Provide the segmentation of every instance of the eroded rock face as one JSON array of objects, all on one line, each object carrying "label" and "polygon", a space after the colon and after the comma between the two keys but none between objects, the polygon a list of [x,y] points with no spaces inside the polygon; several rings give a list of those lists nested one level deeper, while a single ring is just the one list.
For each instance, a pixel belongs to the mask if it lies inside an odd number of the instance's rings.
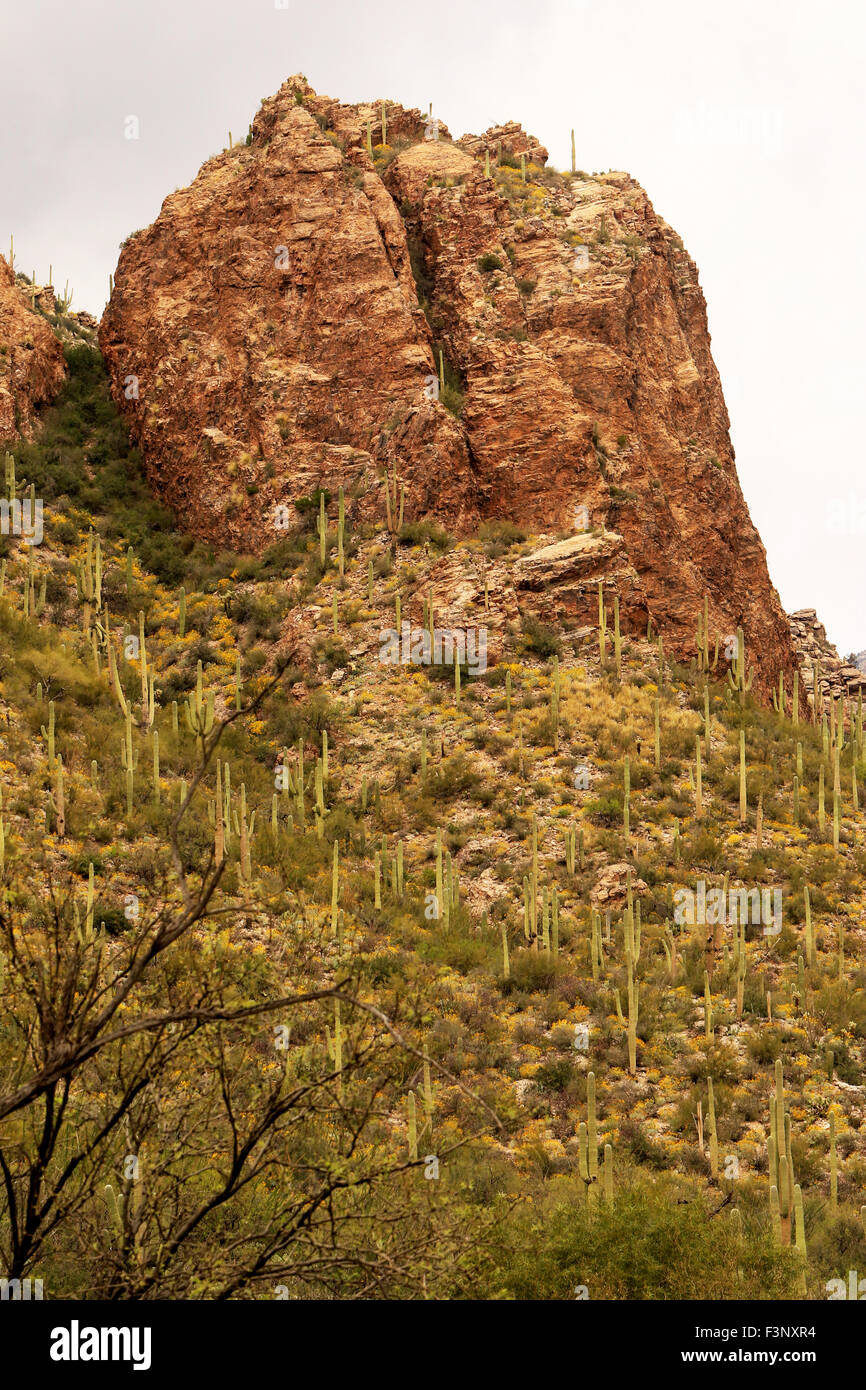
[{"label": "eroded rock face", "polygon": [[825,627],[818,619],[816,609],[801,609],[790,615],[788,620],[801,671],[801,677],[810,706],[814,709],[816,684],[819,692],[818,711],[828,710],[833,702],[842,697],[860,698],[861,693],[866,697],[866,664],[861,665],[859,660],[853,663],[841,658],[835,646],[828,640]]},{"label": "eroded rock face", "polygon": [[608,866],[600,875],[590,894],[591,902],[601,910],[621,908],[627,902],[629,882],[633,894],[639,897],[648,891],[648,886],[642,879],[634,877],[631,866],[623,862]]},{"label": "eroded rock face", "polygon": [[12,441],[16,436],[30,437],[37,408],[53,399],[65,377],[66,371],[62,348],[47,322],[33,311],[26,296],[16,284],[13,270],[5,259],[0,255],[0,440]]},{"label": "eroded rock face", "polygon": [[[168,197],[155,223],[126,242],[99,335],[114,385],[153,482],[192,533],[259,551],[296,521],[294,502],[320,488],[346,490],[348,517],[385,518],[381,473],[394,468],[406,488],[406,519],[433,516],[455,533],[469,534],[485,518],[507,519],[554,544],[583,533],[594,537],[587,550],[527,562],[518,583],[550,609],[597,616],[597,580],[620,593],[623,629],[663,631],[670,651],[693,653],[698,614],[708,593],[711,635],[723,638],[743,626],[758,688],[766,693],[782,669],[790,682],[795,660],[788,629],[737,479],[724,400],[710,349],[705,306],[694,264],[638,185],[625,173],[572,178],[544,168],[548,152],[513,122],[455,142],[421,112],[386,103],[384,147],[382,104],[346,105],[317,94],[297,76],[260,108],[249,143],[208,160],[192,185]],[[448,392],[438,399],[439,351]]]},{"label": "eroded rock face", "polygon": [[350,512],[362,492],[379,512],[379,465],[401,455],[400,476],[419,500],[438,491],[442,513],[465,525],[474,517],[472,468],[463,434],[453,416],[424,396],[424,379],[434,371],[427,326],[417,300],[402,220],[362,147],[321,129],[315,113],[284,88],[256,117],[251,143],[208,160],[191,186],[168,197],[155,224],[126,242],[99,335],[117,397],[142,448],[151,479],[191,532],[257,551],[276,541],[274,505],[285,503],[295,525],[294,501],[319,487],[351,491]]},{"label": "eroded rock face", "polygon": [[513,570],[514,585],[519,597],[526,599],[532,596],[532,608],[544,619],[552,621],[563,612],[590,626],[597,626],[599,617],[598,586],[600,582],[614,590],[634,632],[646,627],[648,619],[646,597],[638,574],[631,564],[622,536],[611,531],[598,534],[584,533],[537,548],[516,561]]},{"label": "eroded rock face", "polygon": [[456,143],[471,156],[483,159],[486,153],[492,161],[509,156],[520,162],[521,155],[528,162],[543,167],[547,162],[549,156],[546,148],[532,136],[528,135],[517,122],[508,122],[503,125],[491,127],[481,136],[465,135]]}]

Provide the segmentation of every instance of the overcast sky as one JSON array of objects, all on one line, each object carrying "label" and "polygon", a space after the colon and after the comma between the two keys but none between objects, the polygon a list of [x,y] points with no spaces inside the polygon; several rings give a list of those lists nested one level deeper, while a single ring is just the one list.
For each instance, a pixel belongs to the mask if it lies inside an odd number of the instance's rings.
[{"label": "overcast sky", "polygon": [[[4,55],[0,100],[0,247],[14,234],[19,269],[74,287],[74,306],[101,314],[122,238],[153,220],[165,195],[192,180],[202,161],[227,144],[227,131],[243,138],[260,100],[300,70],[318,91],[349,101],[384,98],[423,108],[430,102],[455,136],[513,118],[544,142],[557,168],[570,164],[569,130],[575,127],[578,168],[628,170],[645,187],[657,211],[674,226],[698,265],[744,493],[768,552],[770,571],[786,609],[815,606],[841,652],[866,648],[866,484],[863,463],[866,291],[864,273],[864,10],[862,0],[724,0],[522,0],[436,0],[428,5],[352,0],[0,0],[0,50]],[[125,120],[133,114],[140,122],[140,139],[124,139]]]}]

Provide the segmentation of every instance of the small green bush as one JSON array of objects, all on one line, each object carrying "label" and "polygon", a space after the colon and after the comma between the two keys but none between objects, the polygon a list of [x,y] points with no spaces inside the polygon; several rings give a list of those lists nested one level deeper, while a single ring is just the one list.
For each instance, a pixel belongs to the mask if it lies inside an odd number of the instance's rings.
[{"label": "small green bush", "polygon": [[560,654],[561,648],[561,643],[554,629],[546,625],[530,614],[522,616],[522,628],[528,650],[542,657],[549,657]]}]

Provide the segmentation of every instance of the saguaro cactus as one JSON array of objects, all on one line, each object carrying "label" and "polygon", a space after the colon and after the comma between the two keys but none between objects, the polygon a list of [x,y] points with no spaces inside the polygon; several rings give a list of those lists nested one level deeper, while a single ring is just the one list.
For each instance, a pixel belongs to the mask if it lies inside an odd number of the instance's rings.
[{"label": "saguaro cactus", "polygon": [[695,814],[696,818],[701,818],[703,814],[702,777],[702,758],[701,739],[699,735],[695,739],[696,755],[695,792]]},{"label": "saguaro cactus", "polygon": [[325,497],[324,492],[320,490],[319,499],[319,514],[317,520],[317,530],[319,538],[320,550],[320,562],[323,569],[327,564],[327,522],[325,506]]},{"label": "saguaro cactus", "polygon": [[629,1071],[633,1076],[636,1072],[636,1034],[639,1006],[639,988],[634,977],[634,964],[632,952],[626,951],[627,977],[628,1020],[627,1029]]},{"label": "saguaro cactus", "polygon": [[197,664],[197,675],[195,692],[189,695],[185,703],[185,711],[188,729],[194,734],[203,738],[210,734],[213,727],[214,717],[214,700],[213,691],[209,691],[205,702],[203,694],[203,680],[202,663],[200,659]]},{"label": "saguaro cactus", "polygon": [[160,800],[160,771],[159,748],[159,736],[158,729],[154,728],[152,736],[153,738],[153,782],[154,798],[158,804]]},{"label": "saguaro cactus", "polygon": [[594,1072],[590,1071],[587,1076],[587,1124],[588,1146],[588,1160],[589,1176],[593,1181],[598,1177],[598,1151],[595,1078]]},{"label": "saguaro cactus", "polygon": [[333,936],[337,936],[339,893],[339,851],[338,842],[335,838],[333,848],[331,897],[331,928]]},{"label": "saguaro cactus", "polygon": [[425,1137],[432,1142],[433,1132],[434,1110],[434,1099],[431,1076],[430,1061],[425,1057],[423,1065],[423,1099],[425,1114]]},{"label": "saguaro cactus", "polygon": [[829,1147],[830,1169],[830,1194],[831,1206],[835,1212],[838,1205],[838,1160],[836,1142],[835,1112],[832,1108],[829,1113]]},{"label": "saguaro cactus", "polygon": [[823,837],[826,825],[825,794],[825,779],[824,768],[822,764],[819,771],[818,812],[818,821],[820,834]]},{"label": "saguaro cactus", "polygon": [[222,863],[225,848],[224,811],[221,764],[217,758],[216,770],[215,818],[214,822],[215,832],[215,863],[218,867]]},{"label": "saguaro cactus", "polygon": [[340,576],[344,576],[345,562],[344,543],[345,521],[345,512],[344,491],[341,485],[338,491],[338,529],[337,533],[338,551],[338,563]]},{"label": "saguaro cactus", "polygon": [[771,1095],[770,1124],[771,1133],[768,1143],[768,1152],[770,1183],[777,1187],[780,1217],[785,1219],[789,1218],[793,1186],[793,1180],[790,1156],[790,1117],[785,1113],[782,1060],[777,1058],[775,1069],[775,1088]]},{"label": "saguaro cactus", "polygon": [[714,1180],[718,1177],[718,1145],[713,1085],[712,1077],[708,1077],[708,1125],[711,1175]]},{"label": "saguaro cactus", "polygon": [[807,1290],[806,1283],[806,1271],[807,1251],[805,1235],[805,1226],[802,1193],[800,1185],[796,1184],[793,1190],[794,1214],[795,1244],[802,1261],[799,1278],[800,1291],[805,1295]]},{"label": "saguaro cactus", "polygon": [[750,667],[746,672],[745,641],[742,627],[738,627],[736,637],[736,652],[731,669],[728,674],[729,683],[733,693],[739,693],[741,705],[745,704],[745,696],[751,690],[753,681],[753,671]]},{"label": "saguaro cactus", "polygon": [[43,736],[47,741],[47,752],[49,768],[49,772],[53,772],[55,760],[55,706],[53,701],[49,701],[49,705],[48,728],[41,726],[41,731]]},{"label": "saguaro cactus", "polygon": [[740,780],[739,803],[739,823],[744,823],[747,817],[747,793],[746,770],[745,729],[740,729]]},{"label": "saguaro cactus", "polygon": [[810,891],[808,885],[804,885],[805,930],[806,958],[807,965],[812,966],[814,959],[814,939],[811,910]]},{"label": "saguaro cactus", "polygon": [[56,760],[55,773],[55,812],[56,816],[55,827],[58,838],[64,838],[66,826],[65,817],[65,798],[64,775],[62,757],[58,756]]},{"label": "saguaro cactus", "polygon": [[661,760],[660,739],[660,702],[659,698],[655,698],[654,703],[654,756],[656,770],[660,769]]},{"label": "saguaro cactus", "polygon": [[712,1040],[714,1029],[714,1021],[711,992],[708,972],[705,970],[704,980],[705,1022],[705,1037],[708,1042]]},{"label": "saguaro cactus", "polygon": [[623,818],[624,834],[627,840],[630,835],[630,796],[631,792],[630,783],[630,761],[627,755],[624,761],[624,789]]},{"label": "saguaro cactus", "polygon": [[409,1091],[407,1098],[407,1112],[408,1146],[410,1161],[416,1162],[418,1158],[416,1104],[414,1091]]},{"label": "saguaro cactus", "polygon": [[399,533],[402,528],[405,496],[405,487],[401,482],[399,490],[399,511],[398,507],[398,493],[396,461],[393,468],[393,499],[391,491],[391,485],[386,468],[384,481],[385,485],[386,520],[389,534],[394,535]]}]

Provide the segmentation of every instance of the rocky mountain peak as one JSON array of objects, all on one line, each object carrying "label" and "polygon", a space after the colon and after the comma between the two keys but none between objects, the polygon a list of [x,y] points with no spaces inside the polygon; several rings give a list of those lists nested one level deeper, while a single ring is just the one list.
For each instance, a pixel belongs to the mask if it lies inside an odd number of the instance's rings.
[{"label": "rocky mountain peak", "polygon": [[640,186],[627,173],[563,174],[548,168],[546,149],[512,121],[454,141],[433,113],[387,101],[347,104],[319,94],[298,74],[261,105],[247,141],[206,161],[192,185],[168,196],[155,222],[125,242],[99,337],[117,399],[141,448],[152,483],[193,534],[260,553],[278,538],[277,524],[298,525],[296,503],[323,489],[334,499],[342,486],[352,519],[383,518],[385,471],[405,489],[405,520],[434,519],[456,534],[470,534],[485,520],[508,519],[538,538],[541,548],[586,532],[596,539],[565,576],[537,581],[552,610],[592,622],[612,552],[629,583],[621,596],[624,629],[661,631],[673,650],[693,653],[698,615],[707,596],[711,634],[722,641],[743,626],[759,689],[767,690],[796,662],[788,628],[737,478],[721,384],[711,355],[705,304],[694,263]]}]

